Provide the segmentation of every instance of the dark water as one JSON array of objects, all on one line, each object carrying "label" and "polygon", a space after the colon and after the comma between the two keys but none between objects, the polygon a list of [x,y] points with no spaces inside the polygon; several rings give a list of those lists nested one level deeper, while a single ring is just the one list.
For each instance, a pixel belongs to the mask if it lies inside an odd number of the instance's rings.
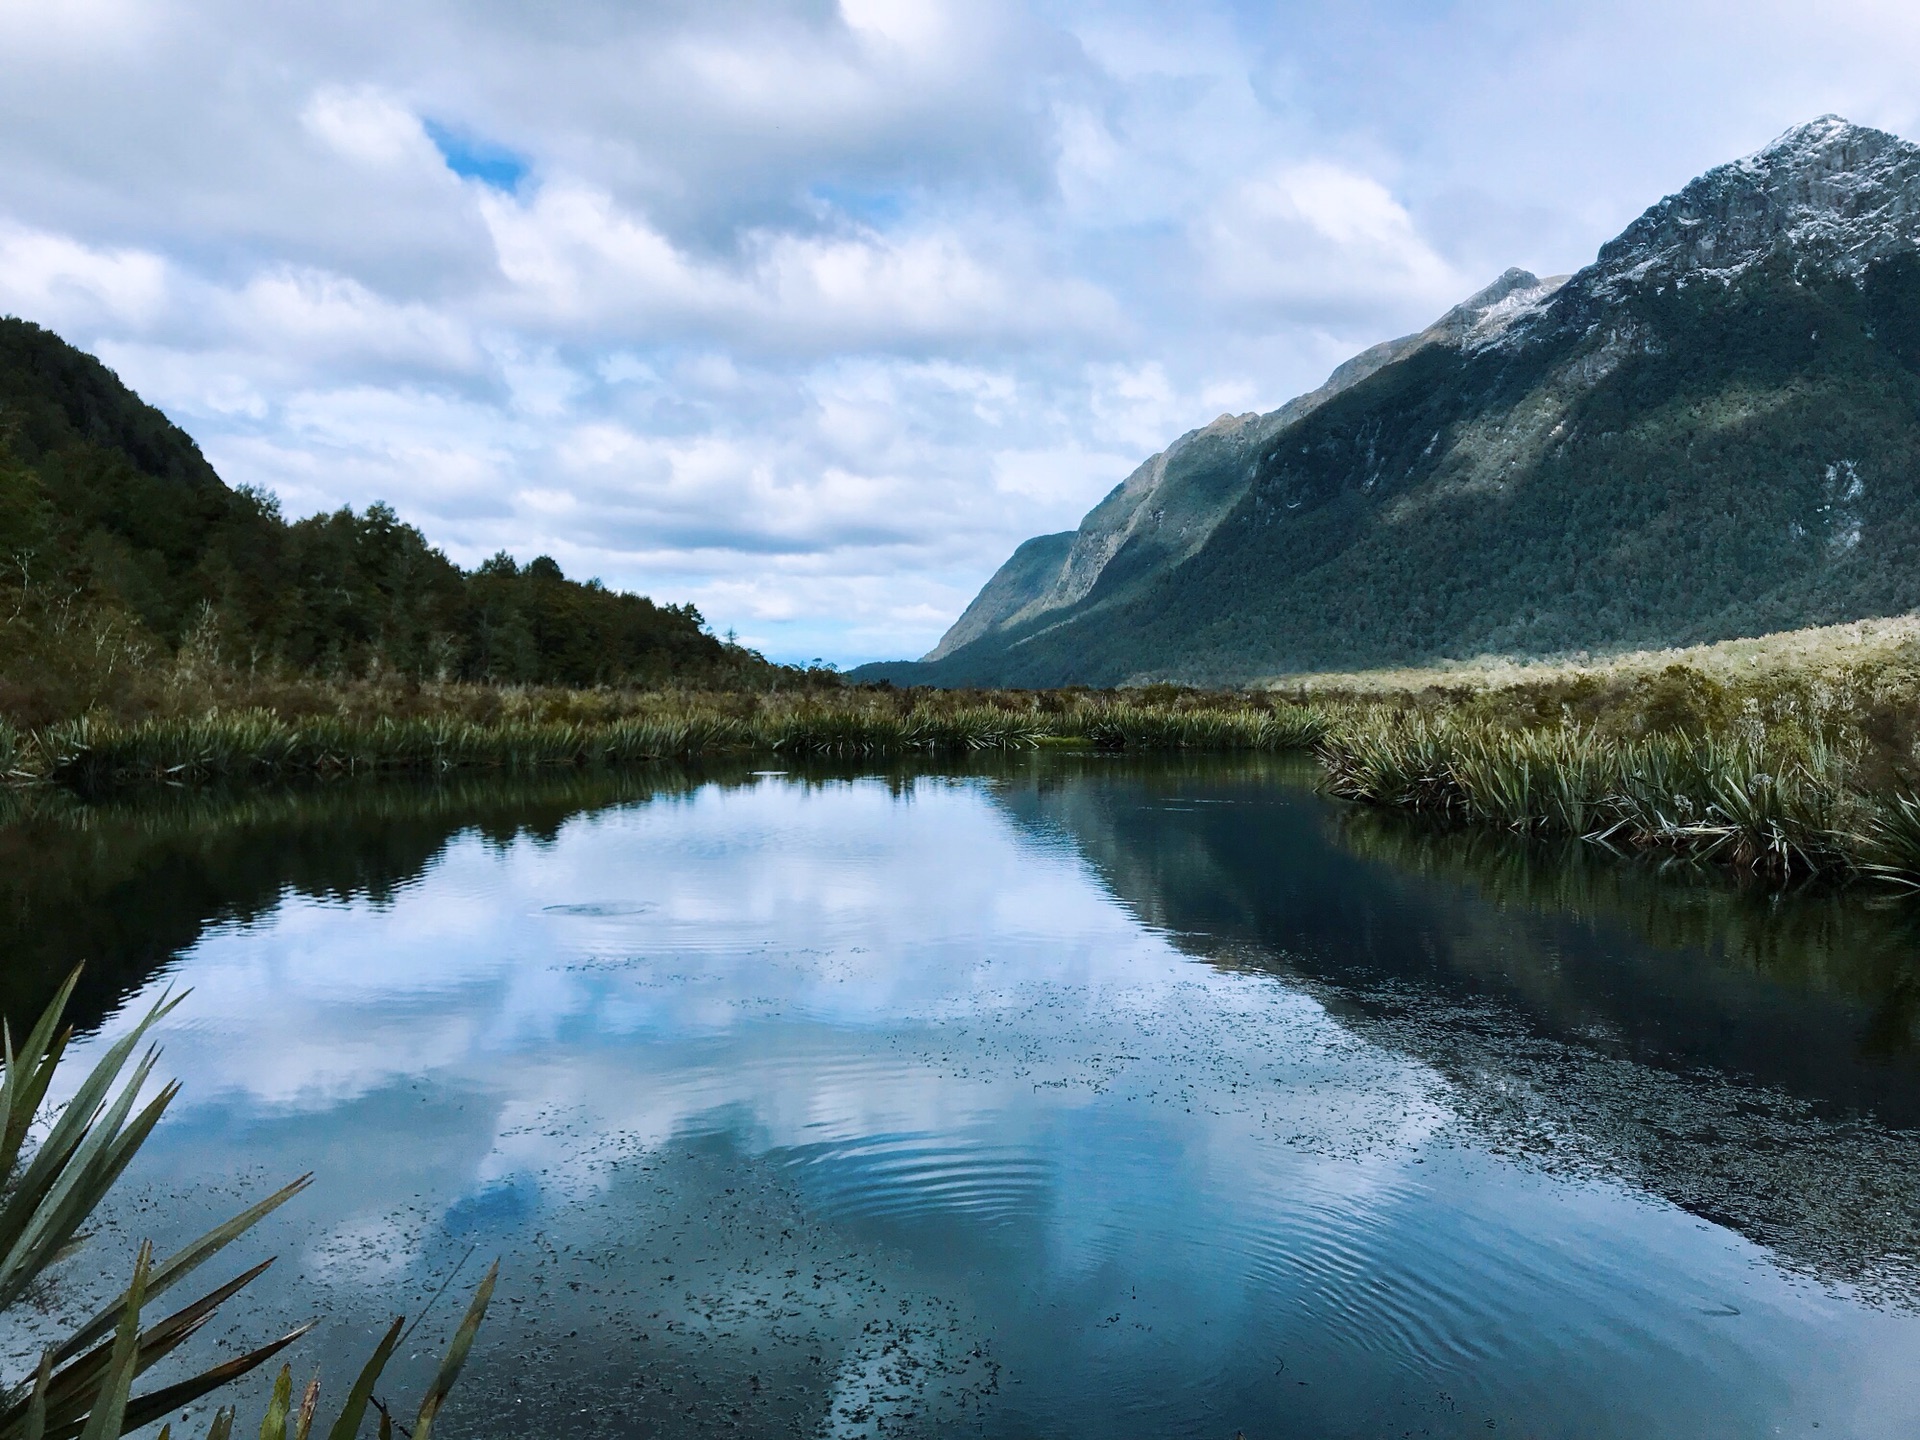
[{"label": "dark water", "polygon": [[[1426,830],[1323,802],[1299,765],[1035,755],[959,773],[682,773],[440,788],[166,797],[91,811],[40,801],[0,831],[1,1004],[17,1021],[82,957],[92,1048],[172,986],[194,992],[165,1028],[166,1064],[187,1086],[93,1248],[115,1258],[148,1233],[164,1244],[308,1168],[319,1180],[234,1257],[283,1256],[208,1348],[234,1347],[318,1314],[298,1361],[341,1386],[385,1319],[457,1279],[394,1373],[393,1399],[412,1398],[486,1257],[503,1256],[502,1291],[443,1433],[479,1435],[1529,1436],[1914,1435],[1920,1398],[1920,907],[1853,896],[1746,893],[1711,877]],[[84,1261],[53,1305],[85,1303]]]}]

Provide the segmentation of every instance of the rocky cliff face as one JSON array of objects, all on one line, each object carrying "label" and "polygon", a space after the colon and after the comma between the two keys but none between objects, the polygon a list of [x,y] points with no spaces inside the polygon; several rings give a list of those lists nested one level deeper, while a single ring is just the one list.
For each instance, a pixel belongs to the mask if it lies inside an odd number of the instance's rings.
[{"label": "rocky cliff face", "polygon": [[1601,251],[1594,266],[1581,274],[1583,285],[1597,295],[1616,295],[1627,285],[1658,284],[1695,277],[1729,281],[1773,253],[1791,253],[1797,262],[1856,277],[1873,260],[1913,248],[1920,239],[1920,148],[1895,136],[1828,116],[1791,130],[1753,156],[1715,168],[1651,208]]},{"label": "rocky cliff face", "polygon": [[1023,545],[923,665],[868,670],[931,683],[1113,683],[1152,677],[1237,682],[1291,670],[1710,639],[1920,607],[1920,241],[1920,146],[1829,116],[1791,131],[1755,155],[1714,169],[1648,210],[1573,278],[1543,281],[1515,269],[1423,331],[1356,355],[1317,390],[1265,415],[1224,416],[1153,457],[1096,507],[1075,532]]}]

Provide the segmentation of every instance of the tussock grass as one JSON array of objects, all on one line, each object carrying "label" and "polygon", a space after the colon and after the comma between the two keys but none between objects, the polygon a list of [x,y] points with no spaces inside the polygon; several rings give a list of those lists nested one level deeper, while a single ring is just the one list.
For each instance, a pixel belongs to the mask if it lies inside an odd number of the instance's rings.
[{"label": "tussock grass", "polygon": [[286,715],[264,708],[121,721],[93,715],[26,732],[0,728],[0,769],[17,780],[51,782],[87,796],[141,783],[187,784],[377,774],[444,774],[480,770],[513,772],[637,764],[765,753],[793,758],[858,758],[1026,749],[1048,740],[1112,749],[1225,751],[1311,748],[1327,735],[1327,718],[1311,708],[1256,700],[1182,697],[1155,702],[1067,692],[976,695],[849,690],[791,696],[666,694],[532,696],[483,718],[455,713]]},{"label": "tussock grass", "polygon": [[1323,752],[1333,792],[1363,803],[1435,813],[1465,822],[1536,834],[1584,837],[1617,846],[1659,847],[1774,876],[1865,876],[1920,885],[1920,619],[1909,615],[1679,649],[1633,652],[1602,658],[1520,663],[1494,659],[1395,671],[1289,677],[1273,693],[1323,711],[1333,722]]},{"label": "tussock grass", "polygon": [[1554,728],[1506,729],[1481,719],[1433,718],[1417,713],[1350,722],[1322,747],[1331,792],[1364,803],[1435,812],[1476,823],[1532,834],[1573,836],[1614,844],[1660,847],[1781,877],[1903,863],[1877,835],[1886,806],[1855,788],[1850,754],[1816,739],[1698,736],[1664,733],[1637,739],[1613,737],[1573,723]]},{"label": "tussock grass", "polygon": [[1813,874],[1870,877],[1920,888],[1920,619],[1909,617],[1606,659],[1517,665],[1499,661],[1357,675],[1295,677],[1260,692],[1206,692],[1168,684],[1113,691],[945,691],[847,686],[818,677],[786,691],[507,687],[382,680],[333,684],[224,676],[217,687],[174,686],[165,709],[142,717],[98,713],[33,730],[0,724],[0,776],[15,784],[52,783],[88,796],[139,783],[187,784],[368,774],[524,773],[753,756],[857,760],[1015,750],[1050,742],[1132,752],[1317,751],[1336,796],[1504,830],[1667,850],[1781,878]]},{"label": "tussock grass", "polygon": [[127,724],[88,719],[56,725],[31,737],[26,771],[85,793],[143,781],[182,782],[400,772],[440,774],[479,767],[518,771],[560,766],[644,762],[726,748],[745,738],[742,724],[722,717],[690,716],[675,721],[623,720],[601,723],[510,719],[491,724],[444,718],[356,720],[329,716],[290,721],[262,710],[238,714],[150,720]]},{"label": "tussock grass", "polygon": [[1244,704],[1237,708],[1188,708],[1122,701],[1089,703],[1072,716],[1068,727],[1097,748],[1112,749],[1225,751],[1310,749],[1321,743],[1329,732],[1329,716],[1314,707],[1286,704],[1266,709]]}]

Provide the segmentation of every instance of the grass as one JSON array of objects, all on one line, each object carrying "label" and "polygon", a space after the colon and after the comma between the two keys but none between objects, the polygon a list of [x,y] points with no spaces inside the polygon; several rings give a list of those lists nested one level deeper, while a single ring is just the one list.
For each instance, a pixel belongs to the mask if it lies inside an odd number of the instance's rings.
[{"label": "grass", "polygon": [[989,697],[850,689],[831,694],[768,695],[532,693],[479,718],[450,705],[439,713],[369,715],[353,711],[289,716],[265,708],[124,720],[90,716],[23,732],[0,724],[0,769],[19,783],[46,782],[89,796],[140,783],[200,784],[209,782],[377,774],[447,774],[480,770],[519,772],[759,754],[787,757],[876,757],[1021,749],[1060,740],[1109,749],[1269,750],[1310,746],[1326,736],[1326,719],[1310,707],[1214,697],[1147,703],[1102,696],[998,693]]},{"label": "grass", "polygon": [[1572,836],[1622,846],[1659,847],[1779,877],[1857,869],[1905,876],[1920,850],[1901,853],[1890,843],[1888,815],[1920,815],[1903,794],[1882,801],[1855,788],[1849,752],[1819,742],[1665,733],[1625,740],[1574,724],[1553,728],[1507,730],[1480,719],[1433,719],[1417,714],[1348,725],[1322,750],[1332,793],[1361,803],[1430,811],[1482,825],[1535,834]]},{"label": "grass", "polygon": [[185,671],[150,691],[163,697],[150,714],[99,713],[27,730],[0,724],[0,773],[20,786],[52,784],[87,797],[153,781],[178,785],[375,774],[531,773],[750,756],[862,761],[1070,744],[1105,750],[1211,753],[1314,749],[1323,759],[1331,792],[1361,804],[1410,810],[1506,830],[1669,851],[1779,878],[1818,874],[1920,884],[1920,618],[1902,617],[1677,650],[1522,664],[1496,660],[1415,670],[1292,677],[1261,690],[1210,693],[1166,684],[1120,691],[899,690],[811,681],[786,691],[591,690],[422,683],[393,678],[338,682]]},{"label": "grass", "polygon": [[1322,750],[1332,792],[1365,804],[1422,811],[1477,825],[1686,855],[1781,879],[1813,875],[1874,878],[1920,888],[1920,617],[1896,617],[1681,649],[1524,664],[1493,660],[1412,670],[1290,677],[1274,693],[1327,714],[1331,733]]}]

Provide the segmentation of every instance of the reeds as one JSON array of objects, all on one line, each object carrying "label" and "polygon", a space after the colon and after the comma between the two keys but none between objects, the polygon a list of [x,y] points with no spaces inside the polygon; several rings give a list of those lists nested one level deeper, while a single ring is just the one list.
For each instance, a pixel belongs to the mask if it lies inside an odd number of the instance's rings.
[{"label": "reeds", "polygon": [[1232,751],[1272,751],[1314,748],[1327,737],[1331,723],[1324,712],[1309,706],[1283,705],[1270,708],[1248,705],[1231,709],[1158,706],[1119,702],[1095,702],[1082,707],[1069,722],[1078,737],[1101,749]]},{"label": "reeds", "polygon": [[1913,889],[1920,889],[1920,798],[1908,792],[1895,792],[1874,805],[1869,813],[1862,840],[1862,866],[1866,872],[1882,879]]},{"label": "reeds", "polygon": [[772,718],[750,734],[749,745],[791,756],[867,757],[908,753],[954,753],[1031,748],[1050,733],[1048,725],[1037,715],[985,707],[968,707],[951,710],[915,709],[902,714],[858,710],[815,704]]},{"label": "reeds", "polygon": [[379,774],[439,775],[476,770],[519,772],[767,753],[788,757],[856,758],[1017,750],[1054,740],[1112,749],[1228,751],[1309,748],[1327,735],[1326,717],[1309,707],[1242,702],[1235,707],[1154,705],[1072,696],[1048,708],[1037,703],[952,703],[851,691],[840,697],[801,696],[787,703],[754,696],[742,707],[734,696],[681,701],[669,696],[634,714],[508,713],[485,720],[452,715],[380,716],[326,715],[291,718],[265,709],[122,722],[92,716],[22,733],[0,726],[0,773],[19,781],[48,781],[87,796],[144,783],[184,784]]},{"label": "reeds", "polygon": [[1626,739],[1574,724],[1510,730],[1485,721],[1389,714],[1345,724],[1321,748],[1331,793],[1364,803],[1435,812],[1468,821],[1533,834],[1574,836],[1619,845],[1656,846],[1778,877],[1859,870],[1920,877],[1920,802],[1900,792],[1877,798],[1858,789],[1851,751],[1792,731],[1763,737],[1665,734]]},{"label": "reeds", "polygon": [[1270,696],[1182,691],[940,692],[850,688],[779,695],[659,692],[503,692],[438,712],[291,715],[266,708],[122,721],[94,716],[27,731],[0,725],[0,776],[15,784],[52,783],[87,797],[150,782],[179,785],[378,774],[531,773],[768,755],[794,760],[859,760],[1023,750],[1046,742],[1153,754],[1318,751],[1335,796],[1530,834],[1574,836],[1619,847],[1656,847],[1780,878],[1822,873],[1877,877],[1920,888],[1920,801],[1863,721],[1848,725],[1836,702],[1761,712],[1738,696],[1723,696],[1718,715],[1660,729],[1656,707],[1586,721],[1566,706],[1547,718],[1518,708],[1493,711],[1472,695],[1449,707],[1423,695],[1288,703]]},{"label": "reeds", "polygon": [[394,773],[439,774],[476,769],[513,771],[656,761],[752,748],[753,727],[725,716],[695,714],[663,719],[627,718],[601,722],[511,719],[488,723],[445,717],[361,720],[330,716],[288,720],[262,710],[238,714],[150,720],[127,724],[84,719],[53,726],[31,737],[22,772],[87,794],[141,782],[179,783]]}]

